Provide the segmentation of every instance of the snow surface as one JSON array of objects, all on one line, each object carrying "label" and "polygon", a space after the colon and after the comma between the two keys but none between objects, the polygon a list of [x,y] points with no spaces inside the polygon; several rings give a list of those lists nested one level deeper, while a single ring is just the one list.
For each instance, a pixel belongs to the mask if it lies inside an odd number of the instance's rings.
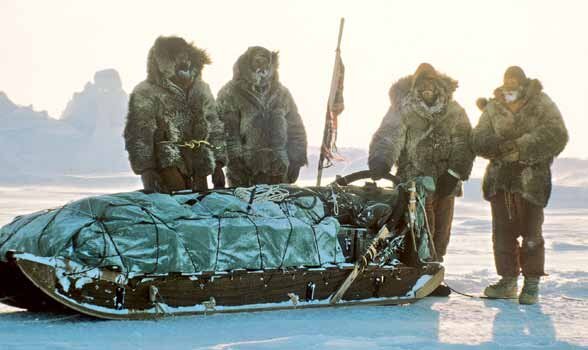
[{"label": "snow surface", "polygon": [[[521,307],[516,301],[479,299],[453,294],[448,298],[427,298],[411,305],[386,307],[354,307],[334,309],[299,310],[173,318],[159,321],[99,321],[82,316],[32,313],[0,305],[0,349],[266,349],[552,349],[567,349],[588,348],[588,207],[586,198],[576,198],[573,206],[556,195],[547,210],[544,228],[546,243],[546,268],[549,275],[541,283],[541,304]],[[464,293],[479,293],[487,284],[496,281],[491,252],[491,222],[488,204],[472,194],[457,202],[453,235],[446,261],[446,281],[452,287]],[[17,215],[55,206],[90,195],[136,189],[126,181],[116,182],[103,179],[104,186],[52,187],[0,187],[0,225],[4,225]]]}]

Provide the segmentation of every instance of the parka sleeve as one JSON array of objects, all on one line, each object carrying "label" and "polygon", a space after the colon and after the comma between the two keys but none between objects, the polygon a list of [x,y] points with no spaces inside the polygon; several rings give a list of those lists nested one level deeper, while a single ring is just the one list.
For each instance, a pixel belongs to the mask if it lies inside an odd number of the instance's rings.
[{"label": "parka sleeve", "polygon": [[402,114],[398,110],[391,106],[382,121],[380,126],[372,138],[369,148],[369,153],[368,164],[370,170],[378,169],[382,169],[388,172],[398,159],[405,144],[407,128],[402,119]]},{"label": "parka sleeve", "polygon": [[287,91],[287,97],[289,100],[289,110],[286,116],[287,128],[287,138],[288,142],[287,146],[288,158],[291,166],[300,167],[307,164],[307,138],[304,125],[294,100],[290,93]]},{"label": "parka sleeve", "polygon": [[219,117],[216,103],[208,85],[209,84],[205,84],[202,91],[203,99],[203,111],[209,127],[208,141],[214,146],[213,150],[215,161],[225,165],[227,164],[226,153],[225,135],[224,126]]},{"label": "parka sleeve", "polygon": [[226,155],[229,161],[234,157],[238,157],[241,153],[241,147],[240,114],[239,109],[231,96],[229,87],[226,86],[219,91],[217,101],[217,109],[220,122],[223,123],[224,129],[224,136]]},{"label": "parka sleeve", "polygon": [[530,132],[523,135],[515,141],[518,147],[520,161],[531,163],[539,162],[551,159],[563,151],[568,141],[568,133],[560,112],[556,105],[547,95],[543,95],[541,103],[542,113],[541,119],[541,124]]},{"label": "parka sleeve", "polygon": [[472,136],[471,140],[473,152],[477,155],[487,159],[496,159],[500,154],[499,147],[503,140],[498,136],[496,134],[493,127],[491,119],[491,106],[485,107],[476,127],[472,130]]},{"label": "parka sleeve", "polygon": [[460,106],[460,113],[458,113],[456,123],[451,138],[451,149],[450,158],[448,164],[448,168],[460,175],[460,180],[467,180],[469,177],[472,169],[475,156],[471,147],[471,136],[472,130],[470,122],[465,111]]},{"label": "parka sleeve", "polygon": [[135,174],[141,174],[147,170],[156,168],[154,137],[157,128],[156,119],[155,103],[149,98],[139,93],[133,92],[130,97],[126,123],[124,131],[125,147],[128,152],[130,164],[132,169]]}]

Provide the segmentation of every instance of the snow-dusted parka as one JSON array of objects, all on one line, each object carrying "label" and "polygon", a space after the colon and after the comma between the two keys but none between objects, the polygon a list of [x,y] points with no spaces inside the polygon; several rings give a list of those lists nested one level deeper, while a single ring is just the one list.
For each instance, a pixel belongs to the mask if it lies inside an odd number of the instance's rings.
[{"label": "snow-dusted parka", "polygon": [[[158,37],[149,52],[147,67],[147,79],[136,86],[131,95],[124,136],[132,170],[138,175],[150,170],[158,171],[167,168],[176,168],[186,178],[207,176],[212,173],[215,162],[225,163],[223,126],[218,117],[214,98],[209,87],[201,78],[202,68],[211,62],[206,52],[178,37]],[[191,143],[197,147],[184,147],[185,143]],[[203,140],[211,144],[198,143]]]},{"label": "snow-dusted parka", "polygon": [[[471,126],[465,111],[453,98],[453,93],[457,87],[457,82],[449,77],[436,71],[429,64],[421,64],[414,74],[403,78],[393,84],[389,91],[391,105],[380,126],[374,135],[370,144],[368,165],[371,171],[389,172],[393,164],[397,165],[397,174],[404,182],[418,176],[431,176],[437,180],[448,172],[462,180],[468,179],[473,165],[474,156],[470,146]],[[426,78],[431,79],[437,92],[437,100],[430,106],[419,96],[418,85],[420,80]],[[456,192],[462,187],[454,182],[450,192]]]},{"label": "snow-dusted parka", "polygon": [[233,78],[219,91],[217,100],[221,121],[224,123],[228,158],[227,175],[230,186],[250,186],[260,182],[273,183],[291,183],[296,181],[300,168],[307,164],[307,141],[305,129],[293,98],[288,89],[280,83],[278,75],[278,53],[270,51],[262,47],[250,47],[237,60],[233,68]]},{"label": "snow-dusted parka", "polygon": [[[514,111],[508,108],[502,86],[494,90],[494,99],[478,99],[478,105],[483,112],[472,134],[472,146],[477,155],[490,160],[486,170],[483,182],[483,190],[485,199],[489,200],[499,191],[519,193],[529,202],[542,207],[547,205],[551,191],[551,176],[550,167],[555,156],[562,152],[568,140],[568,134],[560,112],[554,102],[543,92],[542,84],[537,79],[525,79],[517,105]],[[504,145],[512,145],[505,154]],[[516,157],[512,157],[513,151]]]}]

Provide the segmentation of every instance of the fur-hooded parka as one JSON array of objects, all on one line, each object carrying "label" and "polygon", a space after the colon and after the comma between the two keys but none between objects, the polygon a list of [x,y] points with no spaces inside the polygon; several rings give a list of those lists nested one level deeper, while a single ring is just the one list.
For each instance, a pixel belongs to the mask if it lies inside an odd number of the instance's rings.
[{"label": "fur-hooded parka", "polygon": [[[449,77],[436,71],[429,64],[422,64],[414,74],[403,78],[393,84],[389,91],[391,105],[380,126],[373,137],[370,146],[368,162],[370,169],[383,169],[388,172],[393,165],[397,165],[397,175],[406,182],[417,176],[431,176],[436,180],[450,169],[462,180],[468,179],[472,168],[474,156],[470,147],[471,124],[464,110],[453,98],[453,93],[457,87],[457,82]],[[428,107],[419,95],[417,88],[419,80],[425,78],[432,78],[438,94],[436,102]],[[461,186],[456,186],[457,192]]]},{"label": "fur-hooded parka", "polygon": [[[227,147],[228,162],[228,175],[230,186],[242,186],[251,185],[252,179],[263,173],[272,178],[279,178],[281,182],[291,182],[287,177],[288,171],[296,170],[307,164],[307,142],[305,129],[293,98],[287,88],[280,83],[278,76],[278,54],[261,47],[251,47],[238,58],[233,68],[233,78],[219,91],[217,99],[220,119],[224,123]],[[252,66],[254,55],[265,55],[270,64],[270,80],[265,91],[259,92],[255,86],[257,81]]]},{"label": "fur-hooded parka", "polygon": [[[160,170],[164,168],[175,167],[186,176],[205,176],[212,173],[215,160],[224,163],[224,133],[222,124],[218,118],[215,102],[209,87],[201,78],[202,68],[211,62],[206,52],[178,37],[158,37],[149,52],[147,66],[147,79],[136,86],[131,95],[124,136],[131,166],[135,174],[141,174],[148,170]],[[189,73],[191,84],[188,88],[182,88],[173,81],[181,64]],[[199,147],[192,148],[179,146],[192,141],[208,141],[211,146],[203,144]]]},{"label": "fur-hooded parka", "polygon": [[[489,201],[499,191],[519,193],[527,200],[535,205],[543,207],[547,205],[551,191],[551,176],[550,167],[555,156],[562,152],[568,140],[568,134],[560,112],[555,104],[543,91],[542,83],[535,79],[525,79],[522,94],[517,101],[518,110],[513,112],[506,103],[502,87],[497,88],[494,92],[494,97],[490,99],[478,99],[478,105],[483,112],[472,134],[472,145],[476,154],[490,160],[486,170],[483,182],[484,197]],[[509,142],[514,144],[514,151],[519,156],[515,159],[501,152],[501,146]]]}]

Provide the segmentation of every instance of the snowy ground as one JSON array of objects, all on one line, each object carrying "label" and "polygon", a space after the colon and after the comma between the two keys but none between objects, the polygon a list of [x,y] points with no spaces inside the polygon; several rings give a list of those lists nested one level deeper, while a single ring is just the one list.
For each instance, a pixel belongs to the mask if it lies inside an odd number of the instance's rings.
[{"label": "snowy ground", "polygon": [[[448,298],[428,298],[409,306],[347,308],[327,310],[302,310],[179,318],[160,321],[127,322],[99,321],[79,316],[36,314],[0,305],[0,349],[292,349],[565,349],[588,348],[588,205],[574,209],[563,209],[564,204],[553,202],[547,210],[544,228],[547,245],[547,276],[541,286],[541,303],[533,306],[520,306],[514,301],[504,301],[473,299],[455,294]],[[488,204],[480,200],[458,201],[453,235],[446,262],[448,284],[459,291],[478,294],[488,283],[496,280],[491,253],[490,220]],[[0,187],[0,226],[16,215],[54,206],[89,195],[130,190],[122,187],[100,188],[94,186],[83,188],[52,187],[32,188]]]}]

